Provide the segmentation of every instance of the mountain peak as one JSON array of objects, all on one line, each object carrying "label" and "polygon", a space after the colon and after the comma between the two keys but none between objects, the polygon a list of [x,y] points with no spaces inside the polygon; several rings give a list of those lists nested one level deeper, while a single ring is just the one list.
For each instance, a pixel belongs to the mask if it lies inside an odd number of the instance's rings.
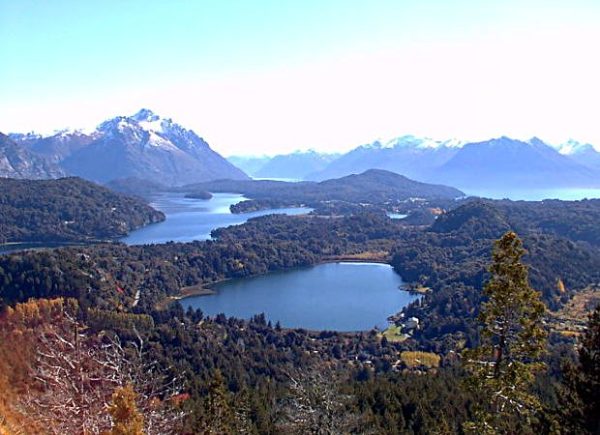
[{"label": "mountain peak", "polygon": [[573,139],[569,139],[568,141],[560,145],[559,145],[558,149],[561,154],[570,155],[590,153],[594,154],[593,153],[597,151],[594,146],[588,143],[583,143]]},{"label": "mountain peak", "polygon": [[142,108],[130,118],[138,122],[142,122],[144,121],[148,122],[157,121],[161,118],[149,109],[143,108]]},{"label": "mountain peak", "polygon": [[18,142],[19,141],[28,141],[28,140],[32,141],[41,139],[44,137],[40,134],[36,133],[33,131],[26,133],[8,133],[8,137],[13,140]]},{"label": "mountain peak", "polygon": [[529,139],[528,143],[529,143],[532,145],[537,145],[535,146],[542,145],[547,145],[545,142],[536,136],[535,136],[530,139]]}]

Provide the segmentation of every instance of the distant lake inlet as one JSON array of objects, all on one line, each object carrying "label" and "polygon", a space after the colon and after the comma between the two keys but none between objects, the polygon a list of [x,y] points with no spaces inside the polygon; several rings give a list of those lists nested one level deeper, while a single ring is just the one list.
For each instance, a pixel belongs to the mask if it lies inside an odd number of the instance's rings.
[{"label": "distant lake inlet", "polygon": [[306,214],[313,210],[309,208],[293,208],[271,209],[247,213],[231,214],[229,207],[234,204],[247,199],[242,194],[226,193],[215,193],[212,198],[208,200],[185,198],[184,194],[165,193],[156,197],[151,201],[150,205],[166,214],[166,220],[160,223],[150,225],[134,231],[120,240],[126,244],[133,245],[165,243],[170,241],[185,242],[210,239],[210,234],[214,229],[241,224],[254,217],[277,213],[291,215]]}]

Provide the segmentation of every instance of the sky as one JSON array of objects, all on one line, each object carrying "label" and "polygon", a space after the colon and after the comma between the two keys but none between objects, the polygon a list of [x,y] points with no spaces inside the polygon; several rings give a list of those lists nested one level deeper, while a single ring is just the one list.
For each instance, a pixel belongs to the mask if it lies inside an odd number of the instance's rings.
[{"label": "sky", "polygon": [[66,1],[0,0],[0,132],[48,132],[64,128],[90,128],[117,115],[131,115],[144,106],[195,131],[223,155],[252,155],[285,153],[300,149],[344,151],[374,140],[412,134],[442,139],[482,140],[503,135],[524,139],[536,136],[554,144],[573,138],[600,147],[600,55],[600,1],[596,0],[411,0],[238,0],[166,1],[138,0]]}]

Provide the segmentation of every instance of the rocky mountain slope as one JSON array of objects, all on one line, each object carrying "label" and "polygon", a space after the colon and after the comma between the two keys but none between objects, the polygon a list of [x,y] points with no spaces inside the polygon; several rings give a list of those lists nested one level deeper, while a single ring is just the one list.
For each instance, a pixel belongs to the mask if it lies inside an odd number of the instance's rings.
[{"label": "rocky mountain slope", "polygon": [[8,136],[0,133],[0,177],[25,179],[38,179],[57,178],[65,175],[65,172],[57,165],[40,156],[33,153],[17,143]]},{"label": "rocky mountain slope", "polygon": [[64,131],[48,137],[37,137],[33,135],[11,135],[16,141],[30,152],[60,165],[66,173],[98,182],[105,182],[119,178],[136,177],[142,179],[159,181],[167,185],[178,185],[224,178],[235,179],[248,179],[247,175],[210,148],[209,144],[194,132],[183,127],[170,119],[162,118],[146,108],[131,116],[119,116],[101,123],[95,131],[89,134]]}]

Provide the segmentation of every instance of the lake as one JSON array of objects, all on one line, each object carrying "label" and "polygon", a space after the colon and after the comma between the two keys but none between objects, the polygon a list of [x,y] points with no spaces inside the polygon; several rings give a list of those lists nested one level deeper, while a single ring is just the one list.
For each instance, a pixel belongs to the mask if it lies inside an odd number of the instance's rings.
[{"label": "lake", "polygon": [[184,194],[164,193],[152,199],[151,206],[165,213],[166,218],[164,222],[153,224],[132,232],[120,240],[126,244],[133,245],[160,243],[164,243],[169,241],[184,242],[209,239],[212,230],[231,225],[241,224],[254,217],[277,213],[293,215],[309,213],[312,209],[308,208],[294,208],[272,209],[248,213],[232,214],[229,209],[230,205],[237,203],[246,199],[243,195],[227,193],[215,193],[210,200],[184,198]]},{"label": "lake", "polygon": [[217,294],[206,296],[194,296],[183,299],[181,303],[186,310],[189,306],[201,309],[206,315],[214,316],[223,312],[226,316],[248,319],[254,315],[264,313],[267,319],[273,322],[280,321],[283,327],[302,328],[314,330],[357,331],[369,330],[376,326],[383,330],[388,325],[387,318],[396,313],[418,297],[400,289],[403,284],[401,278],[390,265],[373,263],[327,263],[308,268],[295,269],[247,278],[220,282],[213,287]]}]

